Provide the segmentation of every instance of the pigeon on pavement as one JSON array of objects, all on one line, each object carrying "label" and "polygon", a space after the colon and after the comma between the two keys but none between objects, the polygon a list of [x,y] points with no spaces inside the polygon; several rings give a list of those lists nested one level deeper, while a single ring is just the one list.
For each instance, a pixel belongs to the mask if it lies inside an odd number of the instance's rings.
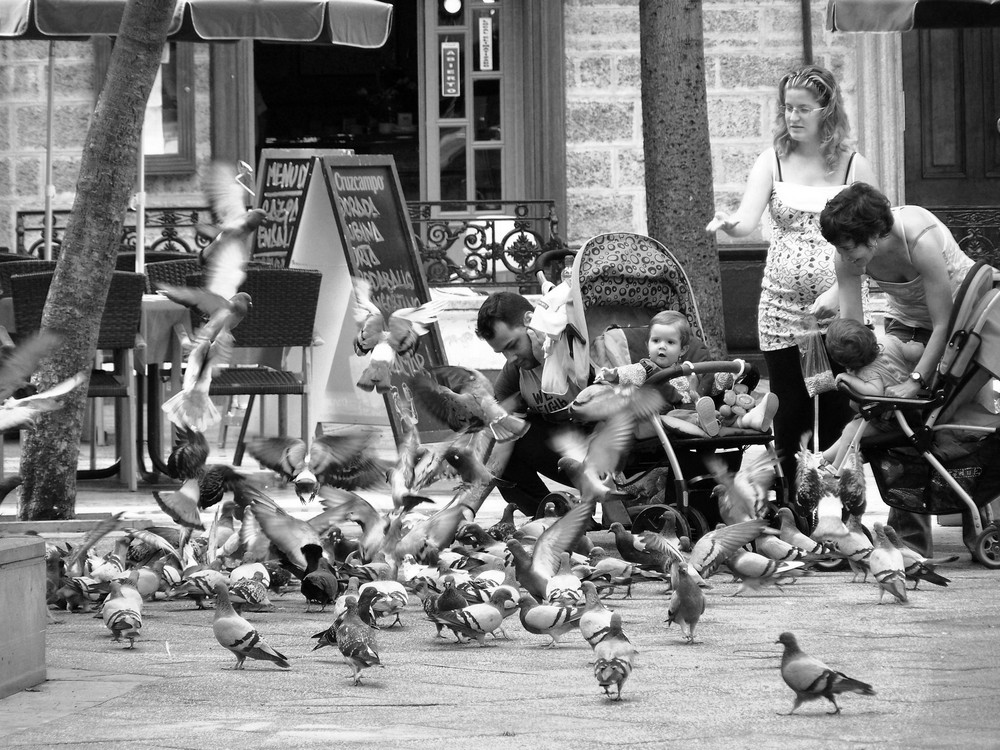
[{"label": "pigeon on pavement", "polygon": [[906,578],[914,582],[914,591],[922,580],[940,586],[946,586],[951,580],[935,572],[938,565],[957,562],[960,556],[955,555],[944,558],[927,558],[903,542],[898,536],[892,526],[885,525],[884,530],[889,540],[900,552],[903,558],[905,568]]},{"label": "pigeon on pavement", "polygon": [[[620,701],[622,688],[632,671],[632,660],[637,651],[622,629],[622,621],[620,613],[616,612],[611,616],[606,635],[594,648],[595,659],[594,666],[594,673],[600,687],[604,689],[606,695],[613,700]],[[612,696],[610,690],[613,685],[616,689],[616,695]]]},{"label": "pigeon on pavement", "polygon": [[346,602],[346,610],[336,627],[336,635],[337,645],[345,662],[352,668],[354,685],[360,685],[362,670],[373,666],[383,666],[378,653],[378,646],[373,629],[361,619],[358,612],[359,604],[357,599],[349,597]]},{"label": "pigeon on pavement", "polygon": [[548,635],[551,639],[548,644],[543,644],[543,648],[555,648],[563,635],[573,629],[579,627],[580,619],[584,612],[584,608],[580,606],[571,606],[552,604],[541,604],[528,593],[521,597],[519,604],[519,619],[526,631],[536,635]]},{"label": "pigeon on pavement", "polygon": [[905,565],[902,553],[889,540],[882,523],[877,521],[872,525],[875,537],[875,545],[868,558],[868,563],[871,573],[878,585],[880,591],[879,602],[881,605],[885,593],[889,593],[900,603],[907,603],[907,595]]},{"label": "pigeon on pavement", "polygon": [[864,695],[876,695],[871,685],[848,677],[843,673],[834,670],[820,660],[805,653],[800,649],[795,635],[790,632],[783,632],[776,642],[783,644],[784,648],[780,670],[782,677],[787,685],[794,691],[796,696],[791,711],[786,715],[791,715],[804,702],[824,698],[831,702],[835,709],[831,714],[839,714],[841,710],[836,701],[835,695],[847,692],[852,692]]},{"label": "pigeon on pavement", "polygon": [[695,630],[701,616],[705,609],[705,596],[697,582],[692,576],[688,564],[675,561],[671,567],[671,575],[672,591],[668,611],[667,623],[669,628],[674,622],[678,623],[686,643],[690,644],[694,643]]},{"label": "pigeon on pavement", "polygon": [[283,668],[291,668],[285,656],[270,646],[260,635],[252,625],[235,611],[230,601],[227,583],[220,580],[215,583],[214,589],[217,599],[213,622],[213,632],[218,642],[236,656],[236,664],[232,669],[243,670],[246,658],[271,661]]}]

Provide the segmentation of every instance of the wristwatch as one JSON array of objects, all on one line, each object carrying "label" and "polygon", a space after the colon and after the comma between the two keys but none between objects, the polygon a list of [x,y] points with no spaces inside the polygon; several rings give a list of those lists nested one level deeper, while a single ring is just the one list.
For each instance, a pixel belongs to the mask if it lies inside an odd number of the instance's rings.
[{"label": "wristwatch", "polygon": [[922,387],[927,387],[923,377],[921,373],[917,371],[910,372],[909,379],[918,383]]}]

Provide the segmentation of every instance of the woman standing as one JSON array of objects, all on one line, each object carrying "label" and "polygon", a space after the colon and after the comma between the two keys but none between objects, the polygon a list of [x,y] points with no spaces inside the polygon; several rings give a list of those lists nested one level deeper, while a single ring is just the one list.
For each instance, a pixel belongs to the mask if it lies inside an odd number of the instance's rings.
[{"label": "woman standing", "polygon": [[[869,185],[858,182],[845,190],[830,201],[820,214],[822,234],[837,249],[836,270],[839,292],[841,317],[860,320],[862,313],[861,299],[862,275],[866,274],[876,281],[886,297],[885,332],[905,342],[915,340],[925,344],[923,353],[905,382],[886,388],[885,395],[897,398],[911,398],[930,381],[946,348],[949,322],[955,295],[974,262],[961,250],[949,229],[932,213],[918,206],[890,207],[890,202],[882,193]],[[932,554],[930,516],[909,513],[892,508],[888,520],[904,540],[927,556]],[[963,521],[967,546],[972,544],[970,518]]]},{"label": "woman standing", "polygon": [[[742,238],[755,230],[766,207],[771,231],[758,310],[758,334],[772,391],[781,403],[774,420],[775,442],[786,478],[794,483],[796,456],[802,434],[813,430],[813,403],[803,380],[795,337],[814,316],[821,318],[821,329],[837,313],[839,297],[835,284],[834,249],[821,235],[818,216],[828,200],[855,181],[871,182],[876,178],[868,161],[845,144],[850,127],[839,87],[829,70],[809,64],[783,77],[778,86],[779,108],[773,146],[760,154],[751,170],[741,204],[734,214],[717,213],[706,229]],[[819,442],[821,449],[835,441],[852,414],[847,398],[835,391],[819,396]]]}]

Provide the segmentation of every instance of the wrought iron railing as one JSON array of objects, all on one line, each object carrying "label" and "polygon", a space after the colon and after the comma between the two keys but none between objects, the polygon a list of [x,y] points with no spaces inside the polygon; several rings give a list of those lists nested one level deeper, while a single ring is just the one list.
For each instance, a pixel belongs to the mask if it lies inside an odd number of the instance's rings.
[{"label": "wrought iron railing", "polygon": [[428,284],[433,287],[517,288],[521,293],[536,293],[539,289],[536,271],[543,270],[549,279],[558,280],[566,257],[573,252],[559,235],[554,200],[511,200],[487,203],[452,201],[408,202],[408,210]]},{"label": "wrought iron railing", "polygon": [[[429,285],[433,287],[463,286],[490,289],[511,288],[527,294],[539,291],[537,271],[542,270],[550,280],[558,281],[567,256],[575,252],[560,238],[554,202],[550,200],[495,201],[487,205],[480,202],[411,202],[407,205],[421,260]],[[187,208],[146,208],[145,251],[197,252],[211,240],[198,229],[212,225],[211,210],[206,207]],[[16,219],[16,253],[41,257],[44,245],[44,211],[18,211]],[[70,210],[60,210],[53,213],[53,250],[56,257],[69,220]],[[123,234],[121,251],[134,251],[136,242],[135,213],[129,212]]]},{"label": "wrought iron railing", "polygon": [[[183,208],[146,208],[145,213],[145,251],[196,252],[207,245],[211,239],[199,230],[204,227],[213,225],[211,210],[206,207],[187,207]],[[39,257],[43,254],[45,235],[45,212],[33,211],[18,211],[16,218],[16,253]],[[71,213],[67,210],[53,211],[53,255],[57,256]],[[130,211],[126,216],[126,223],[123,231],[121,251],[136,251],[136,214]]]},{"label": "wrought iron railing", "polygon": [[1000,269],[1000,208],[993,206],[967,207],[931,207],[926,207],[941,219],[951,231],[962,250],[974,260],[981,260]]}]

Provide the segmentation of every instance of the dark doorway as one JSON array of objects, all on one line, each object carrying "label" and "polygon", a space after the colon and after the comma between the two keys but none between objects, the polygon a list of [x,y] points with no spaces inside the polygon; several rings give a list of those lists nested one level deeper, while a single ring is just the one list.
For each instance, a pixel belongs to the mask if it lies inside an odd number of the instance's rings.
[{"label": "dark doorway", "polygon": [[420,200],[420,169],[418,130],[419,72],[417,5],[413,0],[397,0],[394,4],[392,31],[386,45],[376,51],[337,46],[254,43],[254,65],[257,102],[257,157],[261,148],[349,148],[360,154],[391,154],[395,159],[406,200]]},{"label": "dark doorway", "polygon": [[945,221],[969,256],[998,265],[1000,258],[1000,122],[1000,77],[996,73],[1000,60],[1000,29],[936,29],[902,34],[906,122],[905,143],[905,202],[926,207]]}]

